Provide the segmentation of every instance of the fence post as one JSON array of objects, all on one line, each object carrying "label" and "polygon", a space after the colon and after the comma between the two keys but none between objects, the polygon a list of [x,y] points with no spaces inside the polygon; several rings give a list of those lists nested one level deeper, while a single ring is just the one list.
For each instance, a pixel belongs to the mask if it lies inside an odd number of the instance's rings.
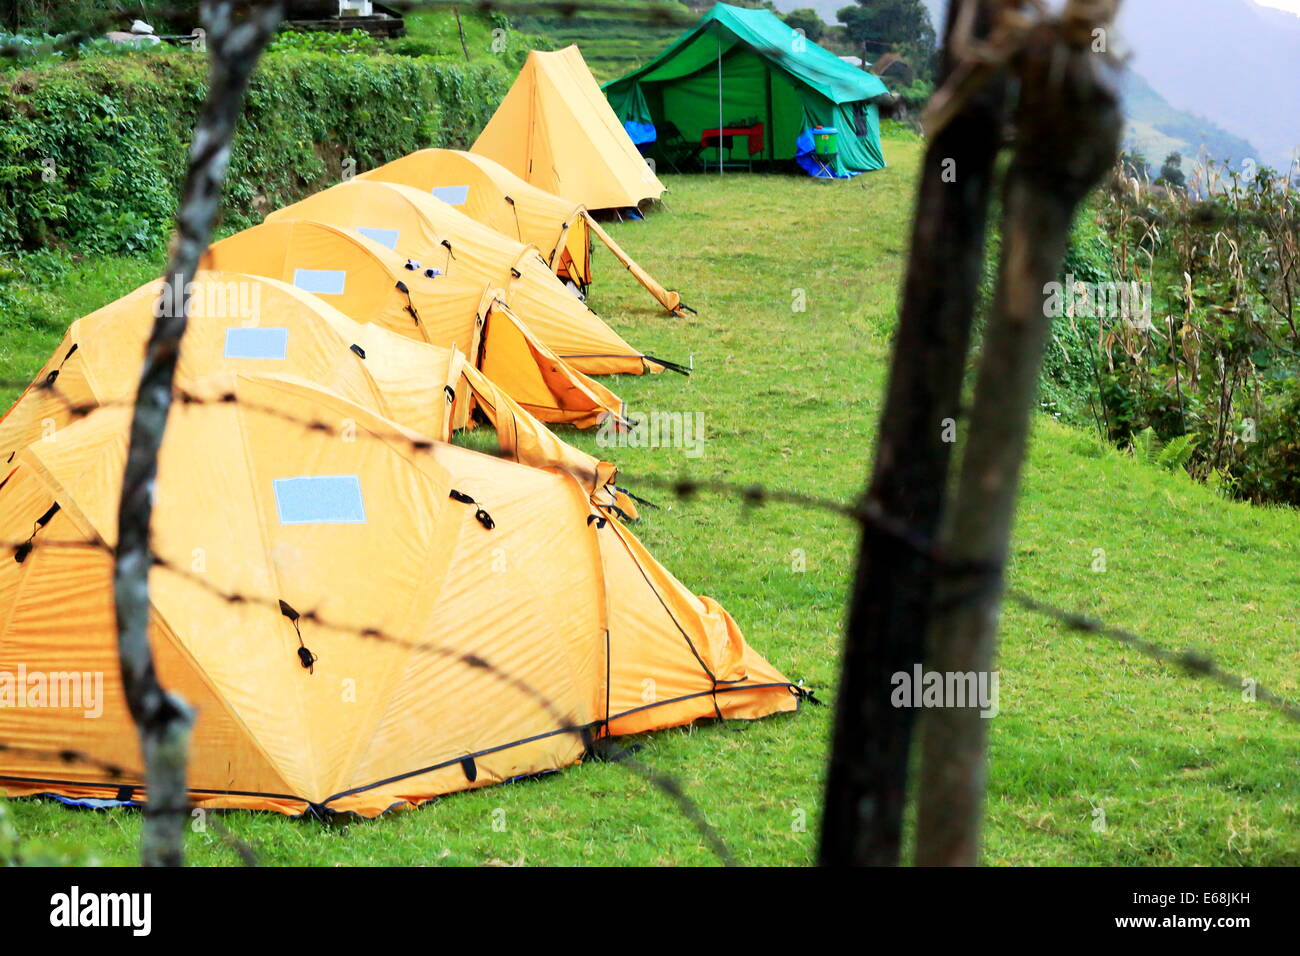
[{"label": "fence post", "polygon": [[[873,471],[863,504],[885,520],[864,522],[846,637],[818,858],[822,865],[896,865],[899,857],[901,825],[914,712],[890,706],[891,676],[922,661],[933,579],[931,557],[882,527],[886,524],[904,525],[924,541],[938,534],[952,446],[947,434],[959,416],[960,393],[984,257],[988,201],[1003,122],[1003,88],[994,80],[966,102],[928,146],[913,229],[912,246]],[[984,37],[992,24],[996,0],[950,0],[943,74],[953,70],[956,30],[968,24],[975,37]],[[957,16],[965,7],[969,20]]]},{"label": "fence post", "polygon": [[[941,576],[927,664],[930,673],[991,675],[1006,558],[1043,352],[1052,326],[1045,314],[1045,286],[1058,276],[1077,206],[1115,164],[1123,123],[1107,55],[1094,52],[1095,30],[1108,28],[1119,0],[1071,0],[1060,20],[1040,23],[1029,33],[1013,63],[1020,89],[1016,120],[1017,144],[1005,184],[1003,246],[996,296],[985,335],[965,451],[943,551],[949,564]],[[977,702],[959,708],[950,701],[925,713],[920,771],[916,859],[917,865],[974,865],[977,861],[986,768],[987,723]]]},{"label": "fence post", "polygon": [[181,865],[188,803],[186,773],[192,712],[186,703],[163,689],[155,670],[149,639],[151,610],[149,575],[153,562],[150,533],[158,455],[171,405],[174,375],[186,321],[189,287],[208,243],[228,165],[231,142],[251,72],[282,15],[280,2],[256,4],[243,21],[234,19],[235,0],[215,0],[204,5],[211,59],[208,100],[194,131],[177,220],[177,233],[164,281],[173,284],[172,295],[160,299],[147,349],[132,419],[119,511],[113,582],[121,675],[127,704],[139,735],[145,767],[147,798],[141,849],[143,865]]}]

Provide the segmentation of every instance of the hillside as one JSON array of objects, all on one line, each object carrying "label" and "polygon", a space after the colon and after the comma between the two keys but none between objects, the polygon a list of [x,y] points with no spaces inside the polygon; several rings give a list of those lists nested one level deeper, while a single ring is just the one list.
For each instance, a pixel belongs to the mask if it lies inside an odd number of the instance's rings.
[{"label": "hillside", "polygon": [[1126,74],[1123,90],[1127,123],[1124,148],[1140,150],[1157,169],[1160,161],[1171,152],[1178,151],[1189,161],[1200,155],[1202,150],[1213,159],[1240,168],[1242,160],[1250,158],[1260,161],[1260,154],[1251,143],[1226,131],[1211,121],[1173,107],[1137,72]]},{"label": "hillside", "polygon": [[1143,0],[1125,4],[1121,23],[1126,39],[1135,51],[1135,69],[1176,109],[1197,113],[1256,146],[1262,162],[1278,167],[1286,166],[1300,141],[1300,16],[1256,5],[1248,0]]},{"label": "hillside", "polygon": [[516,26],[523,31],[544,36],[555,48],[577,43],[594,76],[602,83],[622,76],[651,59],[680,36],[696,16],[681,3],[669,2],[655,5],[659,13],[652,22],[620,13],[618,0],[594,0],[572,16],[522,16],[517,19]]},{"label": "hillside", "polygon": [[[1204,147],[1210,158],[1239,165],[1246,156],[1275,165],[1282,163],[1300,137],[1296,124],[1300,114],[1300,76],[1290,77],[1288,70],[1300,67],[1300,44],[1287,46],[1290,30],[1300,37],[1300,18],[1275,10],[1257,7],[1246,0],[1146,0],[1125,4],[1122,22],[1126,42],[1137,52],[1124,88],[1128,127],[1125,146],[1139,149],[1155,162],[1174,150],[1193,158]],[[782,12],[802,7],[814,8],[828,23],[836,23],[836,14],[849,0],[774,0]],[[941,32],[948,0],[924,0],[937,32]],[[1262,58],[1261,68],[1224,73],[1207,68],[1207,61],[1228,64],[1254,63]],[[1203,51],[1220,51],[1228,44],[1237,52],[1230,58]],[[1213,4],[1214,12],[1193,10],[1201,4]],[[1259,109],[1242,109],[1244,101],[1254,103]],[[1207,25],[1222,23],[1222,40],[1218,30]],[[1230,12],[1218,8],[1218,4],[1233,7]]]}]

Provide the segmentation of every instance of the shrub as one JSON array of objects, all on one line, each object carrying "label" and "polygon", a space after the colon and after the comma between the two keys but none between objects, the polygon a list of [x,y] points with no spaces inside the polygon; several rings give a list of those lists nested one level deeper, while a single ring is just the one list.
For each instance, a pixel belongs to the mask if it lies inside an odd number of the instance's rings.
[{"label": "shrub", "polygon": [[[187,51],[159,50],[124,56],[42,61],[31,68],[0,74],[0,254],[64,245],[79,253],[116,254],[155,250],[165,242],[172,224],[192,127],[206,94],[207,66],[204,57]],[[315,39],[299,40],[286,33],[263,59],[250,85],[245,117],[235,141],[222,213],[226,227],[240,228],[257,223],[265,213],[335,182],[347,157],[364,170],[426,146],[468,147],[503,97],[510,79],[498,64],[445,64],[423,58],[314,51]]]}]

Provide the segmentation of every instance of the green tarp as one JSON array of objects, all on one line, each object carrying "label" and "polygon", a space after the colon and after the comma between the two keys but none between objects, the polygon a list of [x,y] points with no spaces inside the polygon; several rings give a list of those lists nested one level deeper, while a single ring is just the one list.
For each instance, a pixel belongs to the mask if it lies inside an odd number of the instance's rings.
[{"label": "green tarp", "polygon": [[646,66],[602,87],[614,110],[637,142],[651,138],[650,126],[662,137],[666,124],[673,124],[687,142],[698,143],[706,130],[765,124],[762,151],[752,155],[743,138],[732,140],[732,157],[774,160],[798,159],[811,173],[818,165],[806,157],[813,147],[809,131],[816,126],[837,128],[839,153],[831,168],[836,176],[847,176],[884,167],[876,99],[889,91],[877,76],[855,68],[796,32],[768,10],[740,8],[719,2],[676,42]]}]

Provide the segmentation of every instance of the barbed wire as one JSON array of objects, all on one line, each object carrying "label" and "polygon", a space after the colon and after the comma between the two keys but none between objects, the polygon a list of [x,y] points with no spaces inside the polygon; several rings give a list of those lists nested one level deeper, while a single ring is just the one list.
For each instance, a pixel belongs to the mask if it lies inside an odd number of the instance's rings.
[{"label": "barbed wire", "polygon": [[1230,690],[1241,690],[1249,685],[1258,701],[1264,702],[1289,719],[1300,724],[1300,706],[1252,680],[1225,670],[1213,659],[1207,655],[1189,650],[1174,651],[1165,648],[1131,631],[1108,624],[1096,617],[1055,607],[1016,589],[1009,589],[1006,593],[1007,598],[1024,609],[1039,615],[1053,619],[1068,629],[1076,632],[1106,637],[1135,650],[1147,657],[1160,662],[1180,667],[1190,675],[1211,680]]},{"label": "barbed wire", "polygon": [[[990,576],[1001,572],[999,567],[956,562],[936,543],[886,513],[877,502],[865,499],[853,503],[786,489],[771,489],[760,484],[686,477],[674,478],[619,471],[619,482],[663,489],[685,503],[704,493],[737,499],[748,508],[772,503],[813,509],[840,516],[895,538],[933,564],[937,573]],[[1052,605],[1019,591],[1007,590],[1006,596],[1026,610],[1051,618],[1075,631],[1105,637],[1130,647],[1161,663],[1176,665],[1192,676],[1206,677],[1225,687],[1240,688],[1245,678],[1227,671],[1208,656],[1188,650],[1172,651],[1131,632],[1077,612]],[[248,402],[229,390],[207,398],[185,389],[178,389],[177,400],[184,406],[211,404],[235,405],[314,432],[339,437],[345,430],[323,419],[303,417],[274,406]],[[351,633],[372,640],[401,645],[410,649],[455,657],[459,653],[451,648],[421,644],[375,629],[329,621],[313,610],[301,613],[301,620],[340,633]],[[403,445],[416,454],[430,453],[440,444],[405,431],[364,428],[348,432],[349,440],[361,437]],[[259,603],[278,608],[279,600],[237,593],[221,593],[210,581],[166,559],[155,557],[154,565],[184,577],[232,603]],[[1290,719],[1300,723],[1300,706],[1255,682],[1255,697]],[[0,542],[0,554],[49,546],[59,548],[108,547],[101,541],[56,541],[46,545],[31,541]],[[58,394],[57,381],[46,378],[29,387]],[[77,403],[76,413],[86,416],[109,405]],[[460,662],[473,666],[487,664],[466,658]],[[502,452],[480,451],[501,458]]]}]

